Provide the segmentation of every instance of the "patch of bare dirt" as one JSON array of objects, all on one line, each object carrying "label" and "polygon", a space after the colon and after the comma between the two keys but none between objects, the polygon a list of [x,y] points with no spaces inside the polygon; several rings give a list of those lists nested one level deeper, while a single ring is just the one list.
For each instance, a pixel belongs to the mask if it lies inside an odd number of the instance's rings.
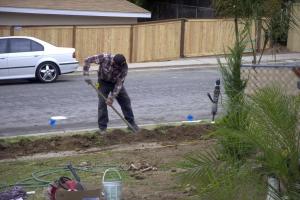
[{"label": "patch of bare dirt", "polygon": [[142,142],[158,142],[166,144],[201,139],[204,134],[211,132],[214,128],[210,125],[205,125],[193,125],[171,126],[160,127],[153,130],[149,130],[143,129],[136,134],[131,133],[118,129],[112,131],[104,135],[101,135],[97,133],[79,134],[68,136],[56,136],[47,138],[31,139],[25,137],[14,143],[8,143],[3,140],[0,141],[0,159],[15,158],[22,156],[31,155],[39,153],[57,152],[64,151],[78,151],[88,149],[95,147],[104,147],[119,144],[132,144]]},{"label": "patch of bare dirt", "polygon": [[[180,143],[176,143],[179,145],[169,145],[163,148],[156,148],[122,151],[114,152],[105,158],[101,158],[101,162],[106,163],[112,159],[117,163],[122,163],[129,174],[135,180],[123,184],[124,199],[129,200],[177,200],[190,199],[193,194],[193,187],[180,186],[180,182],[178,178],[179,173],[183,172],[184,170],[176,165],[169,163],[176,163],[183,160],[186,155],[190,155],[192,153],[196,153],[207,150],[216,144],[216,140],[213,139],[209,140],[198,140],[194,142]],[[150,170],[144,170],[149,167],[153,168]]]}]

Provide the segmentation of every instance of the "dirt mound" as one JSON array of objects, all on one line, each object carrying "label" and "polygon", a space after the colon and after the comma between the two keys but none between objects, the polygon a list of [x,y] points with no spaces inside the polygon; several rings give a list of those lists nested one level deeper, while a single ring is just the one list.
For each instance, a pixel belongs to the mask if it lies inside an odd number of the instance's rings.
[{"label": "dirt mound", "polygon": [[31,155],[37,153],[77,150],[87,149],[93,147],[101,147],[118,144],[127,144],[139,142],[175,142],[192,140],[199,139],[206,133],[211,132],[214,128],[210,125],[184,125],[180,126],[167,126],[161,127],[151,130],[142,129],[136,135],[119,129],[114,130],[105,135],[101,135],[97,133],[79,134],[68,136],[57,136],[46,138],[41,138],[37,139],[25,137],[14,143],[9,143],[4,140],[0,140],[0,159],[13,158],[20,156]]}]

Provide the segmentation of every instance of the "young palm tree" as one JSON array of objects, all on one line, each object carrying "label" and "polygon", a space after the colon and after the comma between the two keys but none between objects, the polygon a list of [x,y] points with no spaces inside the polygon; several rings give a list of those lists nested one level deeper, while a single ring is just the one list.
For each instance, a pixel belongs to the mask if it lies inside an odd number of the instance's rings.
[{"label": "young palm tree", "polygon": [[300,175],[299,166],[300,150],[299,146],[300,142],[299,118],[300,110],[300,100],[299,96],[290,96],[286,94],[278,87],[260,89],[250,100],[251,109],[248,114],[249,125],[247,128],[247,136],[257,148],[260,154],[256,161],[261,164],[264,168],[265,173],[276,177],[284,188],[281,193],[285,193],[291,198],[295,195],[299,200],[300,196]]},{"label": "young palm tree", "polygon": [[[226,108],[227,114],[226,119],[227,127],[232,128],[239,130],[244,128],[243,122],[244,123],[245,112],[242,111],[243,106],[244,94],[244,89],[245,91],[247,80],[242,80],[241,75],[241,70],[240,70],[242,63],[242,58],[244,50],[246,46],[244,40],[242,39],[235,43],[234,48],[229,48],[230,54],[226,56],[226,64],[221,63],[219,59],[218,61],[219,65],[222,76],[225,92],[227,99]],[[243,37],[238,37],[241,38]]]},{"label": "young palm tree", "polygon": [[258,177],[263,176],[271,176],[280,182],[280,190],[274,190],[271,194],[273,200],[281,200],[285,199],[294,200],[300,199],[300,173],[299,169],[300,147],[300,132],[299,128],[300,110],[300,96],[289,96],[277,87],[260,89],[253,97],[247,97],[247,103],[243,105],[249,110],[247,117],[247,126],[243,135],[243,138],[251,142],[256,149],[256,154],[249,155],[245,162],[223,153],[223,147],[207,152],[202,152],[196,155],[188,156],[186,163],[188,170],[184,175],[186,181],[193,185],[197,186],[199,194],[201,198],[210,195],[211,199],[223,199],[218,195],[221,191],[224,199],[239,199],[235,195],[241,193],[245,196],[258,192],[252,199],[258,199],[258,193],[266,194],[267,188],[263,187],[265,180]]},{"label": "young palm tree", "polygon": [[183,183],[192,185],[196,187],[196,191],[197,199],[214,200],[241,200],[239,199],[248,200],[264,200],[264,194],[266,190],[266,187],[263,183],[259,174],[254,172],[249,165],[238,162],[230,157],[222,154],[220,150],[216,148],[202,152],[196,155],[191,155],[186,158],[185,167],[189,170],[181,176]]}]

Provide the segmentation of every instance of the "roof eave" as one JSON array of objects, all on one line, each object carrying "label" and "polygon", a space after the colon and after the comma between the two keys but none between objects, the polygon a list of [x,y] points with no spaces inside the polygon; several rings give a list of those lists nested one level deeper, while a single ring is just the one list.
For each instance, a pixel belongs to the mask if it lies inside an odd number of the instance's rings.
[{"label": "roof eave", "polygon": [[42,14],[57,15],[61,15],[80,16],[89,16],[108,17],[120,17],[139,18],[151,18],[151,13],[149,12],[144,13],[124,12],[108,12],[88,11],[83,11],[67,10],[63,10],[43,9],[23,8],[7,7],[0,7],[0,12],[20,13],[35,14]]}]

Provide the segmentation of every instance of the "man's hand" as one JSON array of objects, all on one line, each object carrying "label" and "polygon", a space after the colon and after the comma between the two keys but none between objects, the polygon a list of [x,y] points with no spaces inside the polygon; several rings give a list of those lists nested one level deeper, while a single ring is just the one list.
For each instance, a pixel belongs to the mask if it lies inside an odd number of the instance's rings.
[{"label": "man's hand", "polygon": [[112,106],[113,102],[113,98],[112,97],[108,97],[106,101],[106,103],[108,106]]}]

